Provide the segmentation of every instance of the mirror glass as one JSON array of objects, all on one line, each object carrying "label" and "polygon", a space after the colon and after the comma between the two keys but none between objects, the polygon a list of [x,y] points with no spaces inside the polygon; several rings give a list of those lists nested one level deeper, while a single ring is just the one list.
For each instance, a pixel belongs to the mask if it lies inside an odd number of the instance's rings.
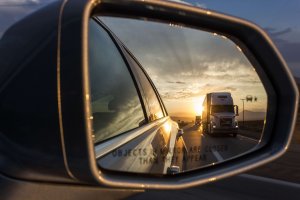
[{"label": "mirror glass", "polygon": [[249,60],[247,50],[222,34],[185,27],[179,24],[154,22],[145,19],[141,20],[112,17],[98,17],[90,18],[89,33],[89,61],[91,101],[93,135],[97,162],[100,168],[110,170],[128,172],[154,174],[175,174],[210,166],[214,165],[239,157],[256,149],[260,145],[264,127],[267,123],[266,118],[268,98],[264,85],[257,71],[258,67],[255,61]]}]

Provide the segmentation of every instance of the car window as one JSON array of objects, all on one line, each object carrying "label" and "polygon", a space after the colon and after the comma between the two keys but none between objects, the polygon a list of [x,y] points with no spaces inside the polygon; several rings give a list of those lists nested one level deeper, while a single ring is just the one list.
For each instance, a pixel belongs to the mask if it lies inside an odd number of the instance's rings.
[{"label": "car window", "polygon": [[93,117],[93,125],[95,140],[96,143],[120,134],[137,127],[144,122],[144,116],[143,111],[136,88],[126,64],[115,44],[107,33],[98,23],[93,20],[91,20],[89,24],[89,68],[91,92],[91,101]]},{"label": "car window", "polygon": [[163,111],[161,105],[153,88],[151,84],[146,76],[144,72],[141,68],[131,56],[126,51],[126,54],[131,64],[132,64],[136,71],[138,77],[143,89],[143,94],[147,105],[148,115],[148,119],[150,122],[160,118],[164,117]]}]

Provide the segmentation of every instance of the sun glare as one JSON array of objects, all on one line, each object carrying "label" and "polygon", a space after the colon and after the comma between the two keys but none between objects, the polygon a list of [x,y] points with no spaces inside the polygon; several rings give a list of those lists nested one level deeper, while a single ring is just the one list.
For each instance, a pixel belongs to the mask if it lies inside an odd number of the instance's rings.
[{"label": "sun glare", "polygon": [[194,99],[194,111],[196,116],[198,116],[202,115],[203,107],[202,105],[204,100],[205,96],[201,96]]},{"label": "sun glare", "polygon": [[202,115],[203,108],[202,105],[200,105],[196,104],[195,107],[195,112],[196,116],[198,116]]}]

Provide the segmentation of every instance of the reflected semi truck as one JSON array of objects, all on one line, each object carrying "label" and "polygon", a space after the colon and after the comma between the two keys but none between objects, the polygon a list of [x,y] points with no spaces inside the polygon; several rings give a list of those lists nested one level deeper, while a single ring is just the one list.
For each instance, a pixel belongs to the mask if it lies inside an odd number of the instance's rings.
[{"label": "reflected semi truck", "polygon": [[195,115],[195,125],[198,126],[196,125],[201,125],[201,116],[197,115],[196,117]]},{"label": "reflected semi truck", "polygon": [[236,137],[238,130],[238,122],[236,118],[238,114],[238,106],[234,105],[231,93],[227,92],[217,92],[215,93],[210,93],[206,94],[203,104],[202,119],[203,132],[211,135],[216,134],[224,134],[231,135]]}]

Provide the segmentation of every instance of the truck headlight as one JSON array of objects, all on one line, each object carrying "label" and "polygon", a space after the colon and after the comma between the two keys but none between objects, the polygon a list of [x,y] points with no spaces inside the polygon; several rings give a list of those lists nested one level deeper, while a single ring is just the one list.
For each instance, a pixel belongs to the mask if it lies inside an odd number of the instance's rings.
[{"label": "truck headlight", "polygon": [[216,128],[216,123],[215,122],[211,122],[212,126],[212,128]]},{"label": "truck headlight", "polygon": [[235,121],[235,128],[236,128],[240,127],[238,125],[238,123],[239,122]]}]

